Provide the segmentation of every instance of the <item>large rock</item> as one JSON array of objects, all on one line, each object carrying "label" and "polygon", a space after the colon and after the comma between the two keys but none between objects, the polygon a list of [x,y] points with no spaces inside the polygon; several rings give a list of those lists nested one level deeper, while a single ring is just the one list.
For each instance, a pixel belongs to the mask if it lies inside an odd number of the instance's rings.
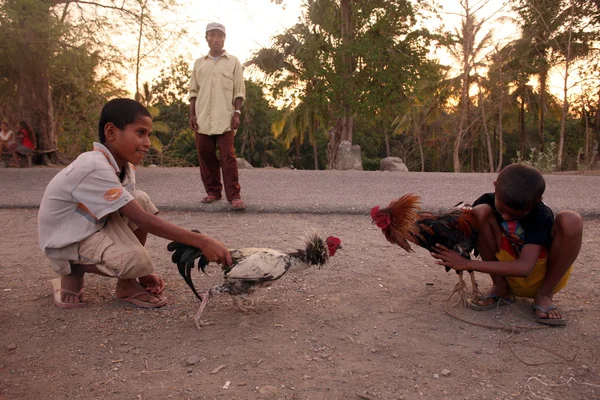
[{"label": "large rock", "polygon": [[408,172],[408,169],[401,158],[395,157],[386,157],[381,160],[380,165],[380,171],[395,171]]},{"label": "large rock", "polygon": [[338,148],[336,164],[335,165],[335,169],[340,170],[363,170],[362,163],[361,154],[361,150],[360,146],[356,145],[352,145],[352,143],[348,141],[341,141]]},{"label": "large rock", "polygon": [[238,169],[252,169],[253,167],[251,164],[244,159],[242,158],[236,158],[237,162]]}]

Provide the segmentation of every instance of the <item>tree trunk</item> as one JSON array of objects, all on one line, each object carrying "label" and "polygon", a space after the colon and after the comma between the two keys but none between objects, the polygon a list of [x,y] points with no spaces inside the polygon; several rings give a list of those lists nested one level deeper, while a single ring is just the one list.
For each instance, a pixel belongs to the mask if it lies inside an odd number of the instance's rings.
[{"label": "tree trunk", "polygon": [[483,95],[481,88],[479,90],[479,106],[481,110],[482,120],[484,131],[484,135],[486,142],[488,156],[489,168],[489,172],[494,172],[494,161],[490,136],[489,131],[487,125]]},{"label": "tree trunk", "polygon": [[556,167],[558,171],[562,168],[565,137],[566,123],[569,108],[568,93],[568,81],[570,62],[570,45],[567,51],[567,58],[565,64],[565,72],[563,90],[563,104],[561,120],[559,142],[557,158],[557,163]]},{"label": "tree trunk", "polygon": [[540,104],[538,114],[539,121],[538,122],[538,133],[540,141],[540,151],[544,151],[545,144],[544,131],[545,108],[548,72],[545,63],[540,74]]},{"label": "tree trunk", "polygon": [[520,147],[521,157],[525,157],[526,153],[527,141],[527,134],[525,128],[525,101],[522,95],[520,98],[519,121],[519,129]]},{"label": "tree trunk", "polygon": [[294,139],[295,143],[295,166],[298,170],[300,168],[301,152],[300,143],[300,139],[301,138],[297,137]]},{"label": "tree trunk", "polygon": [[600,142],[600,90],[598,93],[598,102],[596,107],[595,120],[595,127],[596,141]]},{"label": "tree trunk", "polygon": [[[139,25],[139,31],[137,45],[136,63],[135,82],[135,95],[134,97],[137,102],[141,101],[141,94],[139,90],[139,79],[141,59],[141,50],[143,34],[144,20],[144,13],[146,5],[146,1],[140,4],[141,8],[141,11]],[[145,100],[149,103],[149,98]]]},{"label": "tree trunk", "polygon": [[589,153],[590,135],[591,131],[589,127],[589,118],[586,104],[584,101],[582,113],[584,119],[585,129],[585,144],[584,153],[586,160],[587,158]]},{"label": "tree trunk", "polygon": [[463,51],[462,80],[461,95],[459,109],[459,119],[453,151],[453,168],[454,172],[461,172],[460,152],[462,141],[465,135],[465,131],[468,109],[471,63],[471,59],[473,52],[473,45],[474,41],[473,34],[473,17],[467,0],[463,6],[465,11],[463,33]]},{"label": "tree trunk", "polygon": [[[557,158],[557,163],[556,167],[559,171],[562,168],[565,137],[566,122],[569,108],[568,93],[568,81],[571,58],[571,48],[572,30],[570,25],[569,27],[569,33],[566,40],[565,70],[563,86],[563,106],[561,120],[560,134]],[[571,17],[573,17],[574,9],[572,5],[571,10]]]},{"label": "tree trunk", "polygon": [[421,126],[419,126],[415,129],[417,129],[416,136],[419,148],[421,165],[421,172],[425,172],[425,168],[424,155],[422,143],[422,133]]},{"label": "tree trunk", "polygon": [[391,152],[390,143],[389,134],[387,130],[385,130],[384,133],[384,137],[386,153],[386,157],[390,157],[391,156]]},{"label": "tree trunk", "polygon": [[350,104],[350,97],[353,93],[352,80],[352,55],[348,48],[352,44],[353,28],[351,18],[351,13],[350,0],[341,0],[341,29],[343,49],[342,60],[343,63],[342,68],[344,79],[344,90],[342,94],[341,102],[341,106],[343,114],[341,120],[341,125],[340,140],[344,140],[352,142],[353,136],[354,123],[352,115],[352,108]]},{"label": "tree trunk", "polygon": [[318,154],[318,150],[316,140],[315,143],[312,145],[313,149],[314,167],[315,170],[318,170],[319,168]]},{"label": "tree trunk", "polygon": [[498,163],[495,171],[501,171],[503,163],[503,123],[502,125],[503,117],[503,109],[504,93],[503,72],[501,66],[500,71],[500,93],[498,113]]},{"label": "tree trunk", "polygon": [[55,134],[54,113],[49,80],[49,67],[50,47],[48,35],[46,31],[49,27],[50,13],[49,8],[38,3],[31,9],[31,14],[25,15],[19,24],[22,33],[21,38],[21,59],[17,92],[17,102],[20,109],[20,118],[30,125],[37,139],[37,149],[42,155],[43,164],[49,164],[56,161],[57,143],[57,138]]}]

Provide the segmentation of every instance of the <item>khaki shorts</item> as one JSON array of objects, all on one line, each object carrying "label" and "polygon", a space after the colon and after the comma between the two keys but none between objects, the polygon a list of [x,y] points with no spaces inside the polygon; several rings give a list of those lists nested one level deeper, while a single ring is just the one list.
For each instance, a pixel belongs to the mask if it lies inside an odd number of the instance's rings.
[{"label": "khaki shorts", "polygon": [[[79,260],[76,264],[87,265],[95,265],[104,274],[122,279],[133,279],[148,275],[154,271],[154,266],[146,249],[139,241],[133,232],[139,228],[118,211],[110,214],[104,227],[99,231],[79,243]],[[144,191],[135,190],[130,192],[140,204],[144,210],[155,215],[159,212]]]}]

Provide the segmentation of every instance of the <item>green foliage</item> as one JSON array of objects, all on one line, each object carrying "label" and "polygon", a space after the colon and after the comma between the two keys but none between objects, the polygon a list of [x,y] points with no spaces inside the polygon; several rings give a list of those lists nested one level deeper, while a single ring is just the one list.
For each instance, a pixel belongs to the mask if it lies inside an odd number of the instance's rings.
[{"label": "green foliage", "polygon": [[289,149],[287,145],[283,141],[279,140],[273,140],[273,145],[271,149],[265,151],[266,155],[268,156],[269,164],[277,168],[285,167],[290,165],[290,160]]},{"label": "green foliage", "polygon": [[596,169],[600,169],[600,160],[597,159],[599,152],[599,145],[598,141],[594,141],[590,154],[585,156],[583,147],[578,149],[577,162],[577,171],[586,171]]},{"label": "green foliage", "polygon": [[363,169],[369,171],[378,171],[380,168],[381,158],[371,158],[363,157],[362,161],[363,165]]},{"label": "green foliage", "polygon": [[532,166],[543,172],[552,172],[556,171],[556,162],[557,158],[556,153],[556,144],[552,141],[542,152],[535,148],[531,148],[529,155],[526,158],[522,156],[520,151],[517,151],[516,158],[512,159],[512,163],[519,163]]}]

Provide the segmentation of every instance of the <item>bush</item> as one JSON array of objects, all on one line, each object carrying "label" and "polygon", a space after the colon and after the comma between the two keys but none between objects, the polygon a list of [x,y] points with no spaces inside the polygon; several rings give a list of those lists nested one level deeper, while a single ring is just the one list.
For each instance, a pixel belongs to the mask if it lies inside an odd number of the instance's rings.
[{"label": "bush", "polygon": [[380,167],[381,158],[371,158],[363,157],[362,163],[363,165],[363,169],[369,171],[377,171],[381,168]]},{"label": "bush", "polygon": [[531,166],[543,172],[552,172],[556,171],[556,165],[557,157],[555,153],[556,151],[556,143],[551,142],[544,151],[538,151],[535,147],[531,149],[529,154],[528,159],[524,158],[518,150],[516,154],[516,158],[511,159],[513,163],[519,163]]}]

